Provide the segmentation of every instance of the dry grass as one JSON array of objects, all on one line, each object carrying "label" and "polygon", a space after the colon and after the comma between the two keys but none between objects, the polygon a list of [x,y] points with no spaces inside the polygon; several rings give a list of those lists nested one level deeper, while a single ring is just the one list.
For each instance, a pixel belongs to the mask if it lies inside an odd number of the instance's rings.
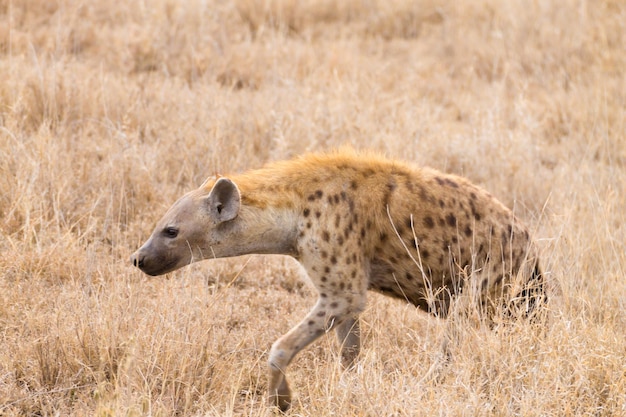
[{"label": "dry grass", "polygon": [[148,279],[128,264],[128,255],[146,238],[158,217],[175,198],[215,172],[237,171],[304,152],[351,144],[467,176],[496,194],[530,224],[543,249],[543,263],[554,288],[548,319],[539,331],[521,322],[500,333],[461,323],[453,362],[438,384],[418,382],[435,356],[443,324],[402,303],[373,295],[364,317],[364,349],[357,372],[342,373],[337,364],[337,346],[333,337],[318,342],[294,360],[290,377],[298,396],[291,415],[381,416],[435,415],[626,416],[626,5],[620,0],[471,1],[433,0],[320,0],[148,1],[0,0],[0,415],[154,415],[272,415],[265,403],[267,351],[273,340],[299,320],[315,298],[296,263],[288,258],[258,256],[199,264],[159,279]]}]

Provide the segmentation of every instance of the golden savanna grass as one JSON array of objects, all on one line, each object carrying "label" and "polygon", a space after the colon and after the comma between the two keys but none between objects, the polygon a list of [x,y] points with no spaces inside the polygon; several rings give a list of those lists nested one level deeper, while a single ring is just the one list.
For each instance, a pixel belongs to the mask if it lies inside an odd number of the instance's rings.
[{"label": "golden savanna grass", "polygon": [[296,262],[289,258],[254,256],[200,263],[164,277],[148,279],[127,261],[165,210],[182,193],[198,186],[209,174],[241,171],[310,151],[349,145],[463,175],[495,194],[528,224],[539,243],[551,293],[545,320],[536,324],[516,323],[495,332],[485,325],[459,321],[452,359],[437,381],[420,381],[437,356],[444,323],[400,302],[372,294],[363,317],[364,348],[356,371],[343,373],[338,364],[338,347],[334,337],[323,338],[294,359],[289,376],[297,397],[290,415],[383,416],[626,416],[626,3],[620,0],[460,0],[300,0],[152,0],[148,1],[0,0],[0,415],[192,416],[273,415],[266,405],[266,362],[269,345],[303,316],[316,298]]}]

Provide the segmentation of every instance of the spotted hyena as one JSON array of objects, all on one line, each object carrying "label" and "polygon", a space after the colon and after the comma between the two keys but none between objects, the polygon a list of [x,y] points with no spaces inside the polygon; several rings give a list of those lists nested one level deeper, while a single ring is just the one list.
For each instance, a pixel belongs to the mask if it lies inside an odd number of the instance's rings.
[{"label": "spotted hyena", "polygon": [[[228,257],[246,254],[284,254],[293,256],[303,265],[319,295],[317,303],[303,320],[273,344],[269,356],[270,379],[269,386],[270,402],[285,411],[291,403],[291,394],[286,378],[286,368],[297,353],[330,329],[334,329],[342,345],[342,363],[350,367],[360,349],[359,315],[366,307],[367,289],[408,301],[422,310],[444,317],[448,314],[452,300],[466,288],[478,289],[479,296],[473,298],[480,311],[490,312],[514,298],[528,310],[543,297],[543,281],[537,262],[536,252],[527,230],[507,208],[486,191],[460,177],[383,158],[378,155],[339,151],[332,153],[307,155],[290,161],[274,163],[260,169],[233,176],[212,178],[177,201],[159,222],[150,238],[131,258],[133,264],[149,275],[161,275],[202,259]],[[523,285],[513,285],[522,278]]]}]

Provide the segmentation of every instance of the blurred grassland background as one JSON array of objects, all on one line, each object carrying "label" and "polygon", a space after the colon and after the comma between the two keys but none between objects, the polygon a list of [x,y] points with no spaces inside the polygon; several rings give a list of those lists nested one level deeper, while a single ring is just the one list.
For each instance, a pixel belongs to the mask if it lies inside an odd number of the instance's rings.
[{"label": "blurred grassland background", "polygon": [[438,384],[419,382],[437,354],[444,323],[400,302],[371,294],[363,320],[364,346],[357,372],[342,373],[337,360],[338,347],[334,337],[322,338],[293,361],[289,376],[297,396],[290,415],[385,416],[626,416],[626,3],[621,0],[417,0],[120,0],[0,0],[0,415],[190,416],[273,415],[266,405],[266,354],[271,343],[304,315],[316,298],[296,262],[289,258],[254,256],[200,263],[164,277],[148,278],[129,266],[128,257],[147,237],[158,219],[176,198],[215,173],[237,172],[305,152],[349,145],[463,175],[495,194],[529,225],[539,245],[552,292],[548,320],[540,330],[521,322],[497,334],[484,326],[459,325],[459,342],[452,349],[454,359]]}]

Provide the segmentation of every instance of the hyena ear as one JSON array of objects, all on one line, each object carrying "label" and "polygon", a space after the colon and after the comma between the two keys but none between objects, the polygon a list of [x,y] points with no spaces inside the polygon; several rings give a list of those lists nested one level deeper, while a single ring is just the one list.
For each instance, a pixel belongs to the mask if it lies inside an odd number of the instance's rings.
[{"label": "hyena ear", "polygon": [[238,187],[230,179],[222,177],[217,180],[207,198],[208,207],[211,217],[216,220],[216,223],[219,223],[231,220],[237,217],[239,211],[241,198]]}]

